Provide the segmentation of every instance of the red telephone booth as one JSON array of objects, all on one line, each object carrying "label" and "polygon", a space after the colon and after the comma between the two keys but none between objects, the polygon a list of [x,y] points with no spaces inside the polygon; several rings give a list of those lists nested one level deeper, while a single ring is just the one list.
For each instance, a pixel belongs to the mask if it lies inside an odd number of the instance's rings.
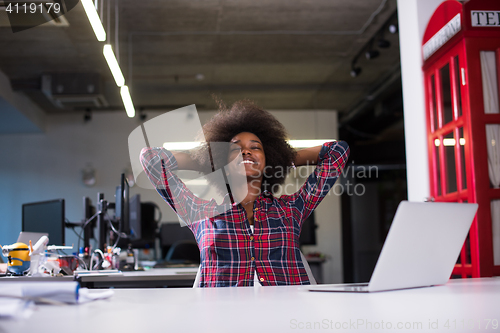
[{"label": "red telephone booth", "polygon": [[431,195],[436,201],[451,202],[473,202],[479,204],[478,212],[453,272],[453,276],[470,277],[486,277],[500,274],[500,121],[499,98],[500,58],[500,0],[473,0],[463,3],[453,0],[449,0],[442,3],[435,11],[429,22],[423,38],[423,46],[428,144]]}]

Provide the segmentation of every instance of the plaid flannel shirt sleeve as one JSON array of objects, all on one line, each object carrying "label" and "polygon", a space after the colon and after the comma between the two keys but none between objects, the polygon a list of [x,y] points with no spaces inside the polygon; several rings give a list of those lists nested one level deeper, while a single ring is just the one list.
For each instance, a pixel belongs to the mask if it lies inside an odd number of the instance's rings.
[{"label": "plaid flannel shirt sleeve", "polygon": [[294,220],[301,226],[303,222],[320,203],[332,188],[340,175],[348,159],[350,151],[347,143],[343,141],[332,141],[324,144],[320,151],[318,161],[315,169],[301,188],[296,193],[291,196],[290,201],[293,207]]},{"label": "plaid flannel shirt sleeve", "polygon": [[191,229],[198,224],[197,222],[218,214],[216,202],[213,200],[209,201],[201,199],[194,195],[178,177],[173,172],[178,169],[177,162],[174,155],[169,151],[163,148],[144,148],[141,152],[140,161],[147,176],[157,191],[162,197],[176,213]]}]

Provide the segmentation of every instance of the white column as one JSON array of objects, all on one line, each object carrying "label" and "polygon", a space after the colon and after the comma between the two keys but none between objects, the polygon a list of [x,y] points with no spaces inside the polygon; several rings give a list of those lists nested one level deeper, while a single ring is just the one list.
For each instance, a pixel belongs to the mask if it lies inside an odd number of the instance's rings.
[{"label": "white column", "polygon": [[430,195],[430,190],[425,113],[425,98],[422,65],[423,61],[421,47],[422,39],[428,22],[436,8],[444,1],[440,0],[398,0],[398,12],[400,47],[404,113],[408,192],[408,200],[413,201],[422,201]]}]

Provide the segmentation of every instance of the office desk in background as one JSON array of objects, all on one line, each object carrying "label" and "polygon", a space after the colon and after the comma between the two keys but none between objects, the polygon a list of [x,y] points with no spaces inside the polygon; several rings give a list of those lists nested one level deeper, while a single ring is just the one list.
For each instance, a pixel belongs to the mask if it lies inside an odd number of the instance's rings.
[{"label": "office desk in background", "polygon": [[[294,332],[315,331],[368,332],[500,332],[500,326],[493,330],[494,320],[499,321],[500,278],[454,280],[443,286],[366,294],[308,292],[296,286],[274,287],[139,289],[116,289],[114,295],[109,299],[73,306],[56,306],[40,305],[28,320],[0,320],[0,333],[30,333],[60,326],[73,333],[87,333],[94,330],[101,332],[156,332],[161,331],[176,332]],[[403,325],[401,329],[397,329],[397,325]],[[311,330],[306,329],[310,324]]]},{"label": "office desk in background", "polygon": [[199,267],[190,267],[188,268],[164,268],[152,269],[144,271],[131,271],[118,274],[94,273],[90,275],[83,275],[76,277],[71,276],[59,277],[0,277],[0,283],[6,283],[20,281],[32,281],[37,282],[44,281],[48,282],[53,281],[70,281],[75,279],[80,282],[81,287],[92,288],[162,288],[183,287],[192,288]]},{"label": "office desk in background", "polygon": [[103,275],[104,274],[80,275],[77,279],[80,283],[81,287],[94,288],[153,288],[192,287],[199,267],[190,267],[188,268],[160,268],[143,271],[125,271],[121,274],[117,274]]}]

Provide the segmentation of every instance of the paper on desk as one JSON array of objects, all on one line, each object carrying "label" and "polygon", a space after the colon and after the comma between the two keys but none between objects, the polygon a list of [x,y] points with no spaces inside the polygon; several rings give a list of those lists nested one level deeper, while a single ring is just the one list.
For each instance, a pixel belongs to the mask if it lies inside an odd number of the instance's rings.
[{"label": "paper on desk", "polygon": [[36,299],[39,298],[63,303],[74,304],[78,302],[78,297],[79,283],[74,281],[61,281],[33,282],[25,281],[21,282],[22,293],[24,297]]},{"label": "paper on desk", "polygon": [[24,281],[22,282],[13,282],[0,286],[0,317],[26,318],[31,312],[33,302],[41,303],[48,302],[57,302],[69,304],[77,304],[110,297],[115,293],[111,290],[97,291],[90,292],[85,288],[80,288],[78,282],[71,281],[57,282],[28,282]]},{"label": "paper on desk", "polygon": [[4,285],[0,287],[0,319],[5,318],[24,319],[29,317],[33,311],[34,305],[33,301],[28,301],[22,298],[22,288],[19,286]]},{"label": "paper on desk", "polygon": [[78,303],[83,303],[95,300],[104,299],[111,297],[114,293],[114,291],[110,289],[101,291],[95,291],[90,292],[90,290],[86,288],[81,288],[79,291],[79,298]]},{"label": "paper on desk", "polygon": [[19,299],[8,299],[0,298],[0,319],[3,318],[26,319],[32,314],[34,305],[33,302],[30,302]]}]

